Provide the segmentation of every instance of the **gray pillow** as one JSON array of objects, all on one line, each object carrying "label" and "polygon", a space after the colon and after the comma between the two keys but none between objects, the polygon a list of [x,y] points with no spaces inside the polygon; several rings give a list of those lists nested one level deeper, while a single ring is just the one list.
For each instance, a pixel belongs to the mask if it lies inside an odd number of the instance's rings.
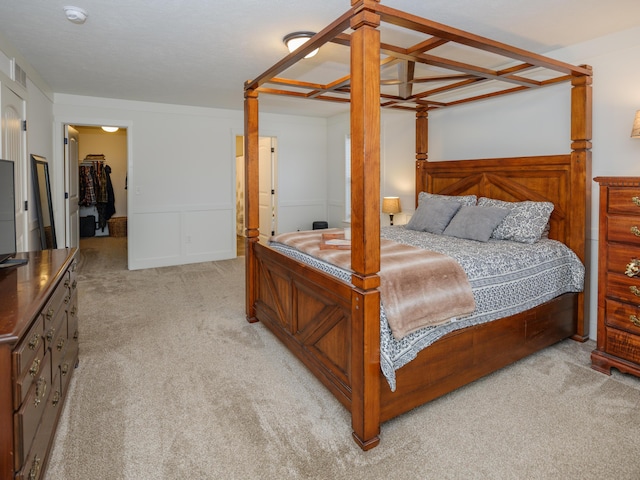
[{"label": "gray pillow", "polygon": [[453,202],[438,198],[429,198],[420,204],[406,226],[407,229],[427,232],[441,235],[451,220],[462,205],[458,202]]},{"label": "gray pillow", "polygon": [[451,221],[444,231],[444,235],[484,242],[487,242],[495,228],[499,225],[508,214],[509,210],[505,208],[495,207],[473,206],[462,206],[458,212]]},{"label": "gray pillow", "polygon": [[436,198],[452,202],[457,202],[463,205],[471,206],[476,205],[477,201],[477,196],[475,195],[455,196],[435,194],[426,192],[420,192],[418,196],[418,206],[424,201],[431,198]]},{"label": "gray pillow", "polygon": [[509,209],[509,213],[502,223],[493,231],[492,238],[503,240],[509,240],[531,244],[537,242],[542,236],[547,226],[554,207],[553,203],[549,202],[537,202],[531,201],[513,202],[509,202],[485,197],[481,197],[478,201],[478,205],[500,207]]}]

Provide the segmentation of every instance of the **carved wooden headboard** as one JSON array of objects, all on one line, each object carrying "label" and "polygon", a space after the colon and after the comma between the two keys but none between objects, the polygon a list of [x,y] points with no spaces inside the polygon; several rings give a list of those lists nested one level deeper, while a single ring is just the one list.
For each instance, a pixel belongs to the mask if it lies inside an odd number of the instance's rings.
[{"label": "carved wooden headboard", "polygon": [[[471,194],[514,202],[527,200],[552,202],[555,207],[550,219],[550,230],[549,237],[567,244],[584,262],[584,245],[586,234],[586,227],[584,223],[586,203],[586,186],[584,180],[584,167],[579,164],[573,164],[571,154],[562,155],[434,162],[424,160],[416,162],[416,202],[419,190],[448,195],[460,195]],[[577,225],[574,217],[581,220]]]}]

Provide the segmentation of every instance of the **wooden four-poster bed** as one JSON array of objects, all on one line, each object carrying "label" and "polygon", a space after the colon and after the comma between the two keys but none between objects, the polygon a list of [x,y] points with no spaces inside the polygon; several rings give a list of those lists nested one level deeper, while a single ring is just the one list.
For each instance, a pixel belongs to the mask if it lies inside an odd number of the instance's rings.
[{"label": "wooden four-poster bed", "polygon": [[[415,111],[416,137],[416,202],[420,191],[452,196],[473,195],[514,202],[527,200],[553,202],[548,236],[567,245],[583,263],[585,259],[585,237],[589,223],[591,143],[591,67],[570,65],[381,5],[377,0],[352,0],[350,9],[300,48],[245,85],[246,279],[246,312],[249,322],[262,321],[351,412],[354,440],[365,451],[378,445],[381,423],[568,337],[582,342],[589,336],[584,318],[584,294],[576,291],[563,294],[526,311],[481,324],[452,331],[419,352],[417,357],[395,372],[397,383],[393,392],[381,372],[380,281],[380,108]],[[350,284],[258,241],[258,94],[275,94],[337,102],[350,102],[352,242]],[[428,160],[428,112],[432,110],[560,83],[571,85],[571,152],[547,156],[433,162]],[[318,84],[276,77],[327,41],[350,49],[350,73],[330,83]],[[492,59],[501,58],[500,69],[444,57],[451,46],[488,53]],[[404,47],[380,42],[380,30],[384,25],[421,35],[421,40]],[[397,63],[399,76],[396,82],[381,80],[381,69]],[[421,68],[437,66],[436,71],[420,76]],[[387,85],[396,84],[397,93],[389,93]],[[470,87],[491,86],[482,92]]]}]

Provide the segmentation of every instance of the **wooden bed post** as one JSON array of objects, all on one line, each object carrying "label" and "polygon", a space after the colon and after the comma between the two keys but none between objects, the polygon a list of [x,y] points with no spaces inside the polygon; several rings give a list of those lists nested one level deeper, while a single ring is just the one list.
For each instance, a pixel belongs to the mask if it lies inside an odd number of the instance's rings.
[{"label": "wooden bed post", "polygon": [[380,264],[380,36],[378,29],[381,17],[369,9],[375,7],[377,0],[352,0],[352,7],[360,9],[351,20],[351,27],[354,31],[351,37],[351,170],[352,268],[354,272],[352,276],[353,288],[351,314],[352,322],[351,383],[352,391],[352,426],[354,439],[363,450],[371,449],[379,443],[380,423],[380,312],[379,276]]},{"label": "wooden bed post", "polygon": [[[572,77],[571,106],[572,171],[573,169],[571,192],[572,197],[584,198],[580,211],[572,211],[570,226],[571,231],[584,231],[585,235],[575,241],[581,244],[569,245],[577,254],[582,262],[586,264],[588,256],[588,242],[586,237],[591,221],[591,195],[592,187],[591,183],[592,131],[592,77],[588,75],[581,75]],[[578,318],[583,321],[578,323],[576,333],[572,338],[579,341],[587,341],[589,333],[589,325],[588,320],[585,316],[585,297],[584,292],[579,295],[578,306]],[[580,204],[572,198],[571,205]],[[581,67],[591,70],[591,66],[581,65]],[[590,278],[587,274],[585,282]]]},{"label": "wooden bed post", "polygon": [[422,174],[422,170],[428,160],[428,109],[419,109],[416,113],[416,174],[416,187],[414,204],[417,208],[418,202],[418,196],[420,192],[427,191],[427,186],[424,181],[426,176]]},{"label": "wooden bed post", "polygon": [[245,220],[246,224],[245,237],[245,268],[246,296],[246,316],[248,321],[252,323],[257,321],[255,307],[255,303],[257,296],[257,261],[255,255],[254,246],[259,237],[259,203],[258,196],[259,190],[258,186],[259,176],[259,137],[258,118],[259,114],[258,101],[258,94],[255,89],[245,90],[245,105],[244,144],[245,170],[244,176],[245,186]]}]

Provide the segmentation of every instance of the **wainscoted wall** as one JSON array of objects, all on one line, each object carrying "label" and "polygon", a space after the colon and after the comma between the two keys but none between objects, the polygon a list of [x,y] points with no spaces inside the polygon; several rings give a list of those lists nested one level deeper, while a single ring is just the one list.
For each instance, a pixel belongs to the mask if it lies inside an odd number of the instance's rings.
[{"label": "wainscoted wall", "polygon": [[[53,108],[56,128],[66,123],[89,125],[105,124],[126,126],[128,135],[128,205],[129,269],[137,269],[233,258],[236,254],[236,142],[235,136],[243,134],[243,112],[64,95],[56,95]],[[289,231],[326,215],[326,119],[265,114],[260,116],[261,134],[278,137],[279,230]],[[63,164],[61,154],[57,153],[57,169]],[[53,150],[63,152],[61,144]]]}]

